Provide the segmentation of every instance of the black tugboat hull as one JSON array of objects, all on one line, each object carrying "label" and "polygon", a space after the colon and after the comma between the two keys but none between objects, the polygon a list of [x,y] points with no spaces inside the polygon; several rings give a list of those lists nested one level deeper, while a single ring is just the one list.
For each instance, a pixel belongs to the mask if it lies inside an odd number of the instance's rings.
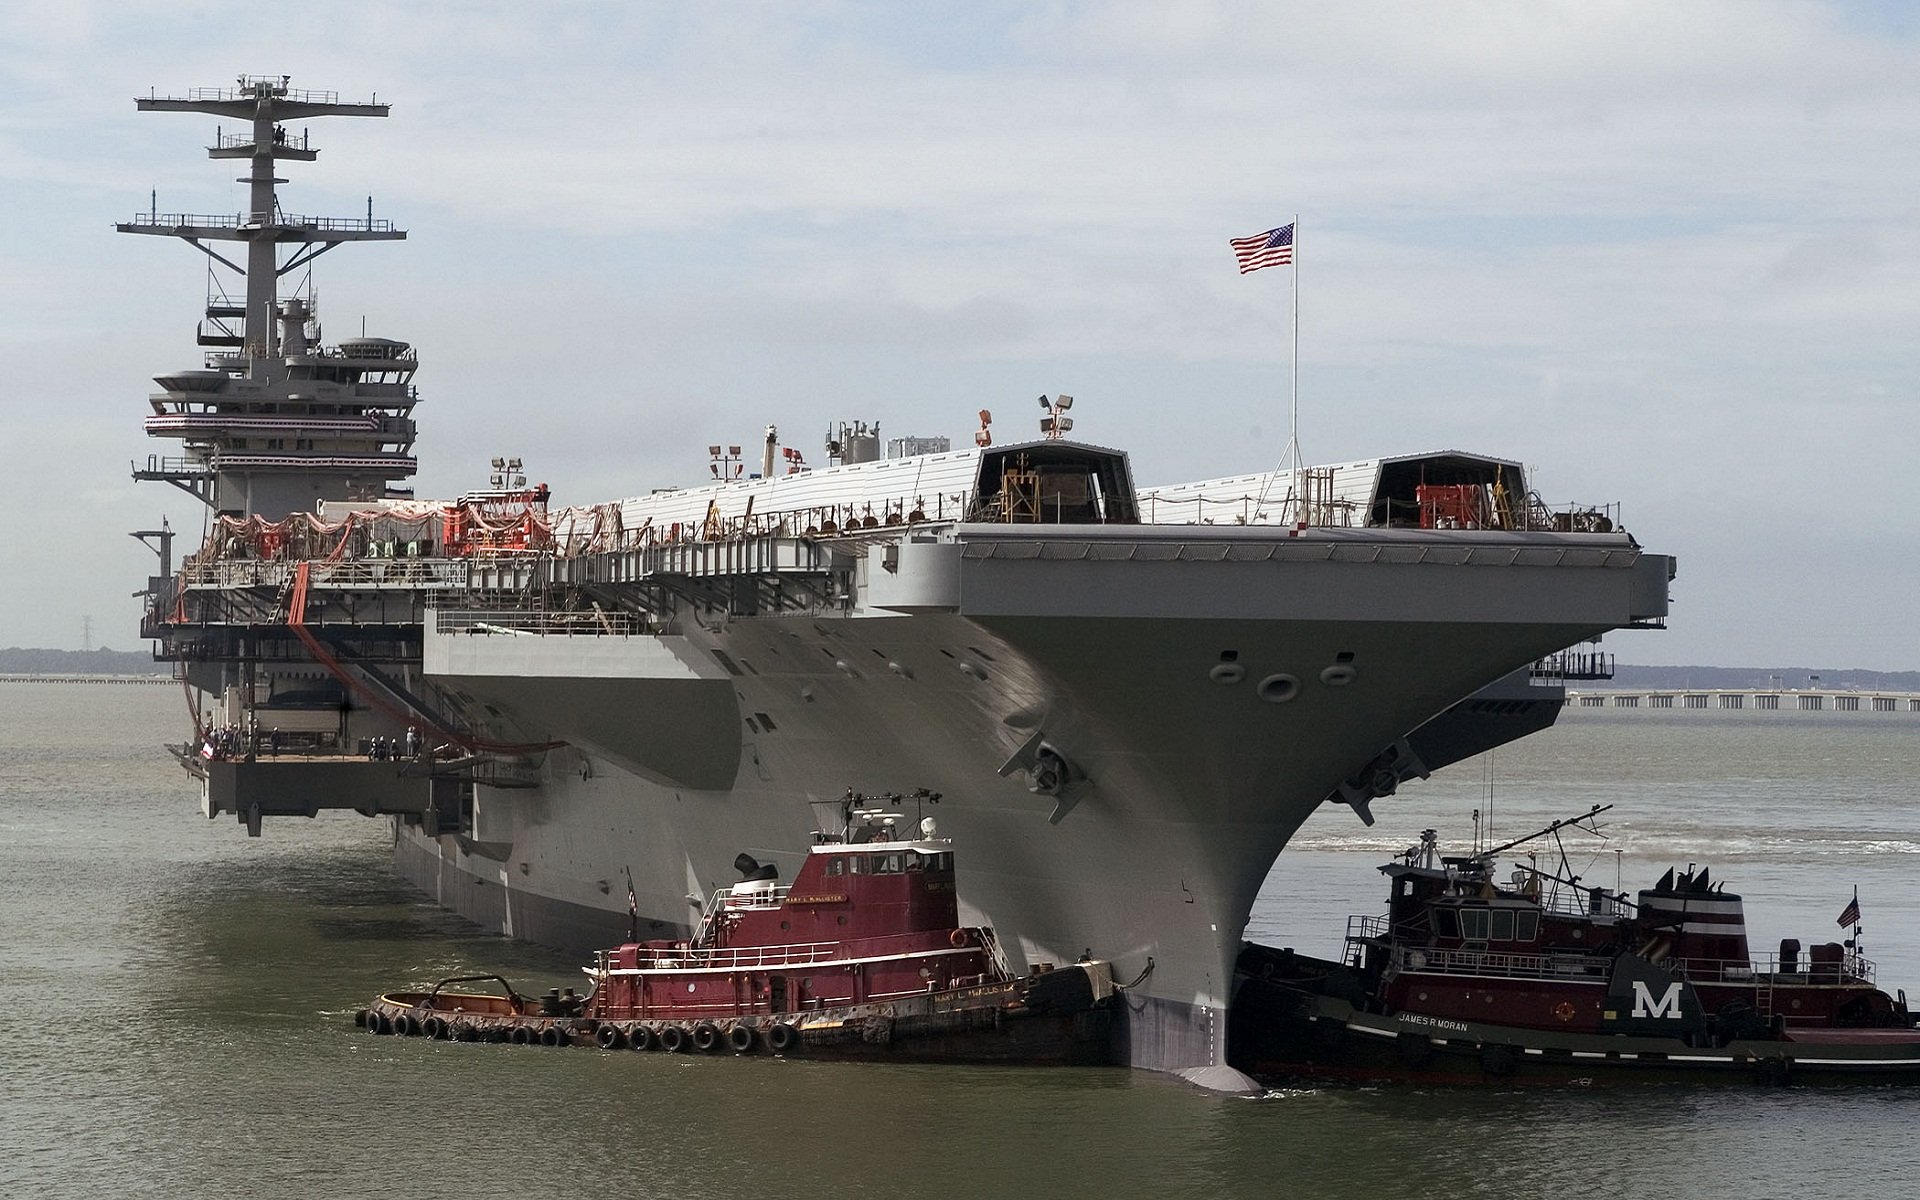
[{"label": "black tugboat hull", "polygon": [[1761,1084],[1891,1082],[1920,1083],[1920,1030],[1905,1027],[1787,1031],[1779,1037],[1737,1039],[1720,1046],[1695,1047],[1678,1038],[1545,1030],[1434,1017],[1412,1012],[1369,1012],[1359,977],[1338,963],[1252,945],[1244,956],[1229,1025],[1230,1062],[1258,1080],[1271,1084],[1320,1079],[1448,1084],[1591,1084],[1687,1080]]}]

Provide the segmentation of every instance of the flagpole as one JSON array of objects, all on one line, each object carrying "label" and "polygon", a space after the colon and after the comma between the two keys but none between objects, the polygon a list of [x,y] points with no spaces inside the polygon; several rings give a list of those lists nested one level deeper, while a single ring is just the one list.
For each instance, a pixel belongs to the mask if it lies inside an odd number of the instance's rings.
[{"label": "flagpole", "polygon": [[637,898],[633,876],[629,865],[626,869],[627,883],[627,894],[629,913],[629,926],[628,941],[638,943],[638,915]]},{"label": "flagpole", "polygon": [[[1284,517],[1290,524],[1303,529],[1308,519],[1304,482],[1304,460],[1299,447],[1298,428],[1299,322],[1298,233],[1299,218],[1297,212],[1290,224],[1248,237],[1230,239],[1243,275],[1270,265],[1287,265],[1294,271],[1291,287],[1290,322],[1292,348],[1289,390],[1289,439],[1282,458],[1290,469],[1289,494],[1282,506]],[[1251,519],[1265,520],[1265,505],[1280,472],[1280,465],[1264,474]]]},{"label": "flagpole", "polygon": [[1300,254],[1300,235],[1299,218],[1297,213],[1293,216],[1291,268],[1292,278],[1292,365],[1290,391],[1290,437],[1289,444],[1292,457],[1293,487],[1296,502],[1295,525],[1302,524],[1307,519],[1302,481],[1303,458],[1298,438],[1299,292]]}]

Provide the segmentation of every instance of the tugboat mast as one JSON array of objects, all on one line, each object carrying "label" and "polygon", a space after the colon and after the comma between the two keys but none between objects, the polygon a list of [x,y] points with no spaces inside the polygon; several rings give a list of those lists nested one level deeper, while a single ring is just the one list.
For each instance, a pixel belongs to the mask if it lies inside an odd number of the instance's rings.
[{"label": "tugboat mast", "polygon": [[[315,500],[375,499],[386,493],[388,480],[413,474],[412,351],[402,343],[364,337],[331,351],[310,343],[305,329],[313,314],[309,298],[279,296],[278,281],[343,242],[403,239],[407,234],[369,213],[365,218],[324,218],[286,214],[278,204],[276,162],[317,160],[304,129],[293,136],[288,123],[323,116],[388,116],[388,104],[340,102],[337,93],[292,90],[287,76],[241,75],[233,88],[190,89],[185,97],[136,97],[138,111],[199,113],[244,121],[244,133],[219,132],[209,158],[248,160],[249,211],[237,214],[160,213],[157,206],[115,227],[118,231],[181,238],[245,280],[244,303],[236,304],[222,287],[211,288],[198,342],[207,348],[206,370],[162,376],[148,433],[185,439],[187,455],[177,460],[152,456],[133,476],[172,483],[221,512],[279,518],[292,511],[311,511]],[[219,241],[245,243],[244,265],[206,244]]]}]

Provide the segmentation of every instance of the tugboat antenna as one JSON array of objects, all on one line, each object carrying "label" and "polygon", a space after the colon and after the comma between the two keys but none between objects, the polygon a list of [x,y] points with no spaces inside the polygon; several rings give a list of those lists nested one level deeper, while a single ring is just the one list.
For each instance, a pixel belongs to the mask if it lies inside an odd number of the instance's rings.
[{"label": "tugboat antenna", "polygon": [[1590,810],[1577,816],[1556,821],[1546,827],[1483,852],[1479,857],[1490,858],[1516,846],[1556,832],[1567,827],[1583,827],[1589,832],[1599,834],[1599,830],[1589,825],[1582,825],[1583,822],[1589,822],[1600,814],[1612,808],[1612,804],[1593,806]]}]

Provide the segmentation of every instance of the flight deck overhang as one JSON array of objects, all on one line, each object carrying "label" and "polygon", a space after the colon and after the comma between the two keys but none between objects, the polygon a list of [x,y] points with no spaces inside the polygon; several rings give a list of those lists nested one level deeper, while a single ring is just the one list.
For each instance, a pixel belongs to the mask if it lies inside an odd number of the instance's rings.
[{"label": "flight deck overhang", "polygon": [[968,616],[1109,617],[1207,619],[1549,624],[1602,630],[1659,623],[1666,616],[1673,559],[1643,552],[1628,535],[1341,529],[1311,530],[1292,536],[1256,527],[959,525],[946,538],[905,539],[868,553],[868,603],[874,607],[906,611],[946,608]]}]

